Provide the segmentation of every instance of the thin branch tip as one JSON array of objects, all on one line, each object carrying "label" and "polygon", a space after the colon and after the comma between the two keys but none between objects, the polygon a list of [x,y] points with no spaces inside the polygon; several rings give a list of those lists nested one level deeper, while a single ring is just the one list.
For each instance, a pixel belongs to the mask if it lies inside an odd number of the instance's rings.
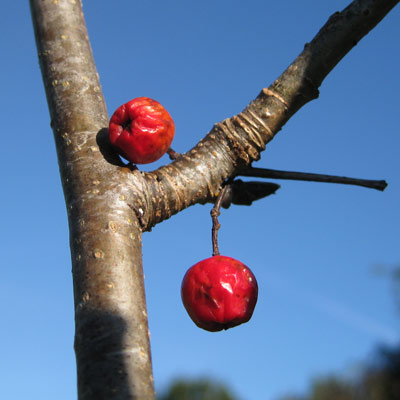
[{"label": "thin branch tip", "polygon": [[388,183],[384,180],[380,180],[382,181],[377,181],[378,184],[376,188],[377,190],[384,191],[388,185]]},{"label": "thin branch tip", "polygon": [[298,172],[292,171],[285,171],[261,168],[250,167],[237,174],[243,176],[254,177],[271,179],[294,180],[300,181],[317,182],[332,183],[352,185],[384,191],[388,185],[385,180],[374,180],[353,178],[340,176],[311,173]]}]

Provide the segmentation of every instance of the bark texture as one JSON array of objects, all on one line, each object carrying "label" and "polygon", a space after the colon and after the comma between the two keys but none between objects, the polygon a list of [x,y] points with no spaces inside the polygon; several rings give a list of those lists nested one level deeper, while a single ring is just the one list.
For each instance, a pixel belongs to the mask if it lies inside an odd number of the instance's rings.
[{"label": "bark texture", "polygon": [[[142,266],[141,233],[183,209],[197,203],[214,202],[223,182],[259,158],[266,145],[296,111],[309,101],[318,97],[318,88],[325,77],[347,52],[365,35],[397,4],[399,0],[356,0],[342,12],[334,14],[318,34],[289,67],[269,88],[265,88],[240,114],[216,124],[206,137],[191,150],[170,164],[150,173],[142,173],[134,168],[126,168],[110,147],[107,136],[108,117],[88,38],[80,0],[30,0],[39,57],[49,107],[69,221],[75,306],[76,335],[75,340],[78,380],[78,395],[80,400],[153,399],[154,394]],[[231,185],[230,190],[242,190],[240,185]]]},{"label": "bark texture", "polygon": [[108,117],[88,38],[80,1],[62,0],[31,0],[31,7],[39,56],[48,102],[59,162],[69,221],[76,323],[75,349],[77,361],[78,387],[79,399],[152,399],[154,394],[142,265],[141,242],[141,227],[135,214],[129,206],[130,202],[140,207],[145,190],[140,172],[118,166],[118,161],[109,150],[104,128],[108,125]]}]

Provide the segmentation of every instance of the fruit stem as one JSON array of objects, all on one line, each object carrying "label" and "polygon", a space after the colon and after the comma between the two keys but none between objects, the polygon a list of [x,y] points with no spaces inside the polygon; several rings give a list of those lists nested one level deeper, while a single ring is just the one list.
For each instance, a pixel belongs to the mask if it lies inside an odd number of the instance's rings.
[{"label": "fruit stem", "polygon": [[167,151],[167,153],[172,161],[173,161],[180,157],[181,155],[181,153],[175,151],[171,148],[170,147]]},{"label": "fruit stem", "polygon": [[212,220],[212,238],[213,254],[211,255],[215,256],[220,255],[218,244],[218,231],[220,227],[220,224],[218,220],[218,216],[220,215],[220,210],[223,198],[227,189],[227,186],[223,186],[220,191],[217,198],[213,208],[212,209],[210,213]]},{"label": "fruit stem", "polygon": [[237,175],[243,176],[265,178],[279,179],[296,180],[317,182],[336,183],[354,185],[370,188],[382,191],[388,186],[385,180],[373,180],[361,179],[331,175],[285,171],[269,169],[248,167]]}]

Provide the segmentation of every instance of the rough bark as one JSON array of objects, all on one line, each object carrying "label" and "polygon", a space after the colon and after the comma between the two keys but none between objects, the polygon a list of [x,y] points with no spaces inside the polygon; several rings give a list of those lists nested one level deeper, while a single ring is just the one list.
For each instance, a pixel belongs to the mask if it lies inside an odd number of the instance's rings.
[{"label": "rough bark", "polygon": [[86,30],[80,0],[30,0],[39,57],[50,113],[69,221],[74,290],[76,331],[75,346],[77,365],[79,399],[153,399],[154,395],[141,255],[141,233],[190,205],[214,201],[219,192],[222,182],[259,158],[260,153],[291,116],[305,104],[318,96],[318,88],[325,77],[347,52],[365,35],[397,4],[399,0],[356,0],[341,13],[334,14],[318,34],[293,63],[270,87],[266,89],[238,115],[216,124],[209,134],[194,148],[170,164],[150,173],[142,173],[138,170],[125,167],[109,146],[106,129],[108,117]]}]

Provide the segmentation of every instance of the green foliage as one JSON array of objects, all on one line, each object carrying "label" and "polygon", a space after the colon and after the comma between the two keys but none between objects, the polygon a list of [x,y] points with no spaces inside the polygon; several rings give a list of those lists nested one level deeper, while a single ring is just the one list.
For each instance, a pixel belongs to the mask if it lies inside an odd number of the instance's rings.
[{"label": "green foliage", "polygon": [[346,382],[335,377],[328,377],[328,378],[317,380],[313,385],[310,400],[354,400],[356,399],[354,386],[350,383]]},{"label": "green foliage", "polygon": [[378,362],[373,366],[367,369],[363,377],[362,386],[370,393],[375,393],[375,397],[369,396],[371,400],[379,399],[390,400],[400,400],[400,346],[392,349],[384,348],[380,350]]},{"label": "green foliage", "polygon": [[159,396],[157,396],[157,400],[237,400],[224,385],[219,384],[207,379],[193,380],[187,380],[181,379],[174,382],[169,388],[166,393]]}]

